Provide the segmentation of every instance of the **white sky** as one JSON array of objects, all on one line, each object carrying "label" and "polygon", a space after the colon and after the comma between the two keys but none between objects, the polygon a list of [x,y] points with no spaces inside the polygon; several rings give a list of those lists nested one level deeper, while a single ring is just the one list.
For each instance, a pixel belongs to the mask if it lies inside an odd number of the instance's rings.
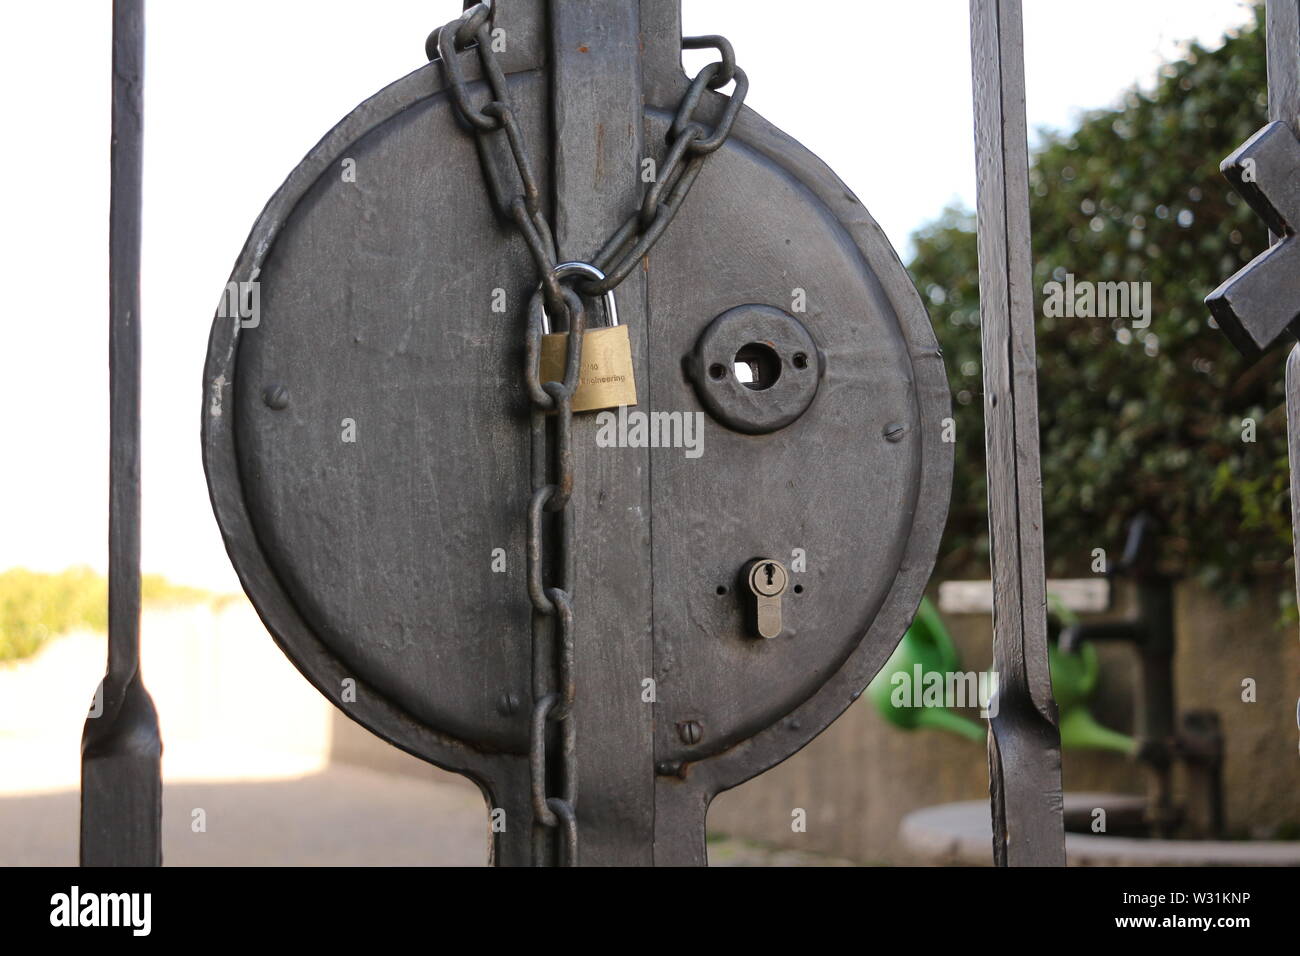
[{"label": "white sky", "polygon": [[[144,569],[217,590],[238,590],[209,507],[199,451],[201,372],[212,314],[235,257],[266,200],[309,148],[359,101],[423,63],[423,37],[459,12],[460,0],[152,0],[148,6],[143,312],[144,356]],[[0,570],[16,565],[52,570],[80,563],[104,569],[107,531],[107,254],[110,4],[105,0],[7,3],[0,45],[0,85],[6,92],[0,208],[0,264],[7,312],[0,355],[3,438],[0,446]],[[685,32],[726,34],[751,80],[748,104],[822,157],[866,204],[905,256],[908,235],[955,199],[973,207],[974,177],[966,0],[824,0],[683,0]],[[1078,110],[1113,104],[1133,82],[1149,83],[1160,60],[1177,54],[1180,39],[1209,43],[1250,17],[1242,0],[1025,0],[1029,127],[1067,125]],[[813,12],[825,15],[818,36],[793,35],[818,24]]]}]

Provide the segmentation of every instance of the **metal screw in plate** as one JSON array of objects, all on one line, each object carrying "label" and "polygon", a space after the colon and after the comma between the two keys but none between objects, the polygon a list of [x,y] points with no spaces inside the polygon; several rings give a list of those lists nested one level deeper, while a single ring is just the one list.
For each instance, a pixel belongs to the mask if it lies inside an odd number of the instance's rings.
[{"label": "metal screw in plate", "polygon": [[702,738],[703,733],[701,724],[695,720],[689,720],[678,723],[677,727],[679,736],[683,742],[689,745],[697,744]]},{"label": "metal screw in plate", "polygon": [[905,429],[903,425],[899,423],[891,423],[886,425],[883,431],[884,437],[889,441],[895,443],[899,441],[904,437]]},{"label": "metal screw in plate", "polygon": [[289,400],[288,390],[282,385],[277,384],[269,386],[264,390],[263,397],[265,404],[273,410],[282,410],[287,407]]}]

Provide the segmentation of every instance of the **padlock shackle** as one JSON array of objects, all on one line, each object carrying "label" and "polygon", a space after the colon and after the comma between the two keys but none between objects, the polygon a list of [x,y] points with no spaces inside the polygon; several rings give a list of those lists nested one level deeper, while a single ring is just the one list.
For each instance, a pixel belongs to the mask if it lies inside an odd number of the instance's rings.
[{"label": "padlock shackle", "polygon": [[[570,261],[558,264],[553,268],[552,273],[556,279],[563,279],[573,275],[580,275],[584,277],[600,281],[605,279],[605,274],[597,266],[581,261]],[[604,305],[609,327],[615,327],[619,325],[617,310],[612,290],[607,290],[603,297]],[[551,334],[550,320],[543,307],[542,322],[542,334]]]}]

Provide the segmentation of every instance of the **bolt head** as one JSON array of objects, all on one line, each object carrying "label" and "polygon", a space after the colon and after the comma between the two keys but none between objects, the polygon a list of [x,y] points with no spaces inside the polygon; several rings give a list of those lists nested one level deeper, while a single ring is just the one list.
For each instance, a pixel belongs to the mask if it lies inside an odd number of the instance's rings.
[{"label": "bolt head", "polygon": [[699,743],[702,738],[703,732],[701,724],[697,721],[693,720],[678,722],[677,727],[680,739],[685,743],[689,745],[693,745]]},{"label": "bolt head", "polygon": [[267,387],[264,391],[263,398],[266,405],[273,410],[282,410],[287,407],[289,400],[288,390],[282,385],[276,384]]}]

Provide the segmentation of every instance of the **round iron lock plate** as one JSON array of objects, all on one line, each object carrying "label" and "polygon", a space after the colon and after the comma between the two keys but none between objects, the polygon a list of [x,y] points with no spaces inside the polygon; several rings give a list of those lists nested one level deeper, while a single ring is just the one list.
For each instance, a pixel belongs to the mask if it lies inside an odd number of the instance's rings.
[{"label": "round iron lock plate", "polygon": [[796,318],[770,305],[746,304],[727,310],[712,321],[701,335],[687,364],[699,398],[713,417],[730,428],[749,434],[769,433],[788,426],[805,412],[817,394],[823,366],[820,353],[807,329]]},{"label": "round iron lock plate", "polygon": [[[821,162],[745,108],[661,240],[615,294],[629,337],[640,402],[624,412],[573,416],[577,702],[574,716],[582,759],[623,761],[617,773],[580,775],[587,807],[598,806],[597,786],[678,787],[710,795],[744,780],[803,746],[850,703],[890,655],[920,602],[943,531],[954,447],[941,438],[950,407],[942,360],[920,297],[868,211]],[[483,188],[480,150],[461,127],[438,64],[431,64],[381,91],[342,121],[292,173],[255,225],[226,288],[257,290],[256,310],[215,316],[204,375],[203,446],[212,503],[236,571],[268,629],[302,672],[348,716],[405,750],[472,776],[501,801],[528,775],[535,680],[526,528],[534,452],[524,372],[525,310],[489,311],[500,289],[511,303],[527,302],[539,279],[523,239],[503,225]],[[508,85],[545,194],[558,179],[571,207],[586,188],[557,154],[541,45],[512,41]],[[779,637],[755,641],[735,575],[758,555],[789,569]],[[686,84],[673,48],[640,123],[646,143],[664,143]],[[794,282],[806,290],[807,312],[784,313]],[[724,270],[709,253],[747,237]],[[667,421],[670,441],[634,440]],[[612,217],[626,209],[626,197],[601,200]],[[344,158],[363,171],[354,181],[339,174]],[[664,791],[682,807],[707,803]],[[641,697],[647,677],[655,687],[652,707]],[[705,378],[718,363],[725,382]]]}]

